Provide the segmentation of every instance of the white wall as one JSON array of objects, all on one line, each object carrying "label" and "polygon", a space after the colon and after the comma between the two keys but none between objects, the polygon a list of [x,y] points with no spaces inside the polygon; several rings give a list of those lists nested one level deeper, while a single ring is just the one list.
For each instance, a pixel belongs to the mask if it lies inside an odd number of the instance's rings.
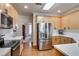
[{"label": "white wall", "polygon": [[15,21],[17,22],[15,23],[19,25],[18,34],[18,35],[22,35],[22,26],[23,24],[32,23],[33,18],[31,17],[33,16],[20,16],[18,21]]}]

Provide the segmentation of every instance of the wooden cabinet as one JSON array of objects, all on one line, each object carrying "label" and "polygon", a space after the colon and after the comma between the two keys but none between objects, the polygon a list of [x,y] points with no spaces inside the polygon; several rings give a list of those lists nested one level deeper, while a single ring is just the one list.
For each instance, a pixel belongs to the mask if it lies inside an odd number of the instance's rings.
[{"label": "wooden cabinet", "polygon": [[[71,43],[75,43],[74,39],[73,38],[65,37],[64,36],[64,40],[66,44]],[[61,39],[62,39],[62,38],[61,37]]]},{"label": "wooden cabinet", "polygon": [[60,42],[60,36],[53,36],[52,39],[52,44],[59,44]]},{"label": "wooden cabinet", "polygon": [[52,27],[55,29],[60,29],[60,18],[56,16],[37,16],[37,23],[39,23],[43,21],[43,22],[48,23],[52,23]]},{"label": "wooden cabinet", "polygon": [[52,41],[53,45],[58,44],[67,44],[72,43],[76,43],[72,38],[61,36],[54,36],[52,39]]},{"label": "wooden cabinet", "polygon": [[75,12],[73,13],[72,13],[63,17],[62,20],[62,27],[66,27],[68,29],[69,26],[70,28],[71,29],[79,29],[79,25],[78,27],[79,23],[79,12]]}]

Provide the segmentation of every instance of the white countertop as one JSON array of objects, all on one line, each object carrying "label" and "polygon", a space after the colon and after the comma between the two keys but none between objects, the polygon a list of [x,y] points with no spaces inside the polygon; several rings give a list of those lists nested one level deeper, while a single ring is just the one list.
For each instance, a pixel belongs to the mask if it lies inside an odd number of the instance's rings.
[{"label": "white countertop", "polygon": [[6,56],[6,53],[7,55],[10,51],[11,53],[11,48],[0,48],[0,56]]},{"label": "white countertop", "polygon": [[6,36],[5,35],[4,40],[20,40],[24,37],[22,36],[18,36],[12,37]]},{"label": "white countertop", "polygon": [[79,56],[79,44],[78,43],[75,43],[71,44],[66,44],[54,45],[54,49],[55,48],[63,54],[69,56]]}]

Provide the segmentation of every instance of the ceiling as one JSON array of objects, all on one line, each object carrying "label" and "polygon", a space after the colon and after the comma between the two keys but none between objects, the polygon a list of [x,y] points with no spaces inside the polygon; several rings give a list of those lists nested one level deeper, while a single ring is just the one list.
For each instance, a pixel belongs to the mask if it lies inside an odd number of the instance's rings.
[{"label": "ceiling", "polygon": [[[12,4],[16,9],[20,15],[31,15],[35,12],[40,13],[44,13],[56,15],[60,15],[57,11],[57,10],[61,10],[61,14],[63,15],[68,12],[74,9],[79,7],[79,3],[56,3],[49,9],[51,10],[43,10],[43,8],[45,4],[45,3],[40,4],[42,5],[37,5],[34,3],[12,3]],[[24,7],[24,5],[27,5],[28,7],[26,10]]]}]

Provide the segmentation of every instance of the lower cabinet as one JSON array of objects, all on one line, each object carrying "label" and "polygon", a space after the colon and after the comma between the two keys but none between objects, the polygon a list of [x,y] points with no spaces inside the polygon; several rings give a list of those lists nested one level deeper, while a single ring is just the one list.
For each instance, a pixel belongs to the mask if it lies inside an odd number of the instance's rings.
[{"label": "lower cabinet", "polygon": [[63,43],[67,44],[70,43],[76,43],[73,38],[65,37],[61,36],[61,42],[63,40],[62,44]]},{"label": "lower cabinet", "polygon": [[60,36],[53,36],[52,41],[53,44],[65,44],[72,43],[76,43],[74,40],[74,39],[68,37]]}]

